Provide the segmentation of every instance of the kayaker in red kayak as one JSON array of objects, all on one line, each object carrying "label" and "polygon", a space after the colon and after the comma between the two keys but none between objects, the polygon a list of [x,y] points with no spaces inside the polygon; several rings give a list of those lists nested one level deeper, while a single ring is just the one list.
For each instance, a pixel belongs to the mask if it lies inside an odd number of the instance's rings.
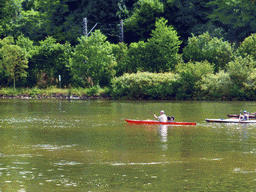
[{"label": "kayaker in red kayak", "polygon": [[169,115],[167,118],[167,122],[174,122],[174,118],[175,120],[174,116],[170,117]]},{"label": "kayaker in red kayak", "polygon": [[158,117],[154,114],[154,117],[157,119],[159,119],[160,122],[167,122],[167,116],[165,115],[163,110],[161,110],[160,113],[161,115]]}]

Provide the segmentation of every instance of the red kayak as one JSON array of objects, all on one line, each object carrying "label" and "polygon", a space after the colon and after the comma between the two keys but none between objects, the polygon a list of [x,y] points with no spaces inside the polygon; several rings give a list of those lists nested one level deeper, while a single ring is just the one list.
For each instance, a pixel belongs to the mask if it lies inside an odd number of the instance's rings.
[{"label": "red kayak", "polygon": [[161,122],[154,120],[137,120],[125,119],[125,121],[129,123],[140,124],[154,124],[169,125],[196,125],[196,123],[194,122]]}]

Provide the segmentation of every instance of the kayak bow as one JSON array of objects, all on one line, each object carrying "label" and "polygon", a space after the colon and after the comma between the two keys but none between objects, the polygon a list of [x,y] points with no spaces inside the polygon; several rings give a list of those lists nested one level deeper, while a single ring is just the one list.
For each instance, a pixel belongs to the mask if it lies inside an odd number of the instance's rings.
[{"label": "kayak bow", "polygon": [[194,122],[161,122],[153,120],[139,120],[125,119],[125,121],[129,123],[140,124],[154,124],[169,125],[196,125],[196,123]]}]

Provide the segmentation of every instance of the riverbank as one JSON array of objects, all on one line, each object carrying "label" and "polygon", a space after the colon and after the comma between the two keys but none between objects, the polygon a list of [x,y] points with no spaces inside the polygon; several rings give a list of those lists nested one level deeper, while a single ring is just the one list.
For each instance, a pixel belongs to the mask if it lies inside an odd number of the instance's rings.
[{"label": "riverbank", "polygon": [[109,92],[110,92],[108,88],[104,88],[104,89],[98,87],[88,88],[72,88],[62,89],[54,87],[52,87],[44,89],[40,89],[36,87],[37,88],[18,88],[14,90],[13,88],[1,88],[0,91],[0,99],[59,99],[78,100],[99,99],[112,99]]},{"label": "riverbank", "polygon": [[[96,100],[99,99],[110,100],[114,99],[129,100],[194,100],[215,101],[255,101],[254,97],[250,99],[241,97],[205,97],[201,96],[197,97],[186,97],[185,99],[172,96],[166,97],[165,92],[156,94],[154,94],[158,96],[153,97],[148,94],[148,91],[145,91],[130,89],[129,92],[117,95],[113,91],[111,92],[110,88],[101,88],[96,86],[91,88],[64,88],[62,89],[54,87],[50,87],[45,89],[40,89],[36,87],[34,88],[18,88],[14,90],[13,88],[0,88],[0,99],[22,99],[26,100],[35,99],[50,99],[73,100],[88,100],[92,99]],[[120,87],[118,92],[122,92]]]},{"label": "riverbank", "polygon": [[108,95],[97,95],[89,96],[85,95],[81,96],[72,95],[70,96],[58,94],[50,96],[42,95],[38,95],[34,97],[33,97],[26,95],[22,95],[12,96],[14,95],[6,96],[0,95],[0,99],[22,99],[26,100],[35,99],[52,99],[75,100],[81,100],[98,99],[112,99],[112,97]]}]

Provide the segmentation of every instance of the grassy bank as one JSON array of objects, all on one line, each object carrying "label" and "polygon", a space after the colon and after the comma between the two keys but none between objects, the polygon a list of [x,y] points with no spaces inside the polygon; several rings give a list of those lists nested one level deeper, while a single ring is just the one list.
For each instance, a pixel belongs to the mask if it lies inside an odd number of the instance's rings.
[{"label": "grassy bank", "polygon": [[0,98],[12,98],[31,99],[35,98],[38,99],[42,99],[46,98],[47,99],[51,98],[66,99],[70,99],[68,98],[75,99],[85,99],[89,98],[106,97],[110,97],[109,91],[108,87],[103,89],[95,86],[96,87],[88,88],[70,88],[62,89],[54,87],[50,87],[45,89],[39,89],[38,87],[32,88],[16,88],[15,90],[12,88],[0,88]]}]

